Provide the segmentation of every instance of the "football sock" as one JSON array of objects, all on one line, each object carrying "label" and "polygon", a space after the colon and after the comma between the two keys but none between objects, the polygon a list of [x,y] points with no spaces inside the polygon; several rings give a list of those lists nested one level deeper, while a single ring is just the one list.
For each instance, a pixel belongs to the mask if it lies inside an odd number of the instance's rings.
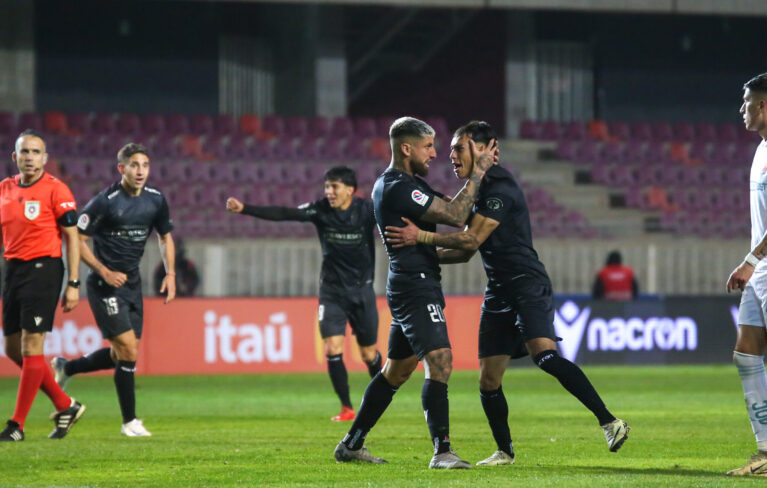
[{"label": "football sock", "polygon": [[361,404],[351,428],[342,441],[346,447],[352,450],[358,450],[363,446],[366,436],[382,415],[391,402],[394,395],[397,391],[398,387],[391,386],[382,373],[378,373],[370,382],[364,394]]},{"label": "football sock", "polygon": [[61,388],[56,382],[53,374],[46,363],[42,378],[40,388],[51,400],[57,411],[61,411],[70,407],[72,403],[71,399]]},{"label": "football sock", "polygon": [[450,450],[449,429],[449,415],[448,384],[429,379],[424,380],[421,396],[423,408],[431,438],[433,443],[435,454],[439,454]]},{"label": "football sock", "polygon": [[115,364],[111,357],[111,348],[107,347],[97,350],[87,355],[67,362],[64,367],[64,373],[70,376],[80,373],[84,373],[107,369],[113,369]]},{"label": "football sock", "polygon": [[379,351],[376,351],[376,355],[373,361],[367,364],[366,362],[370,377],[373,378],[381,370],[382,362],[382,358]]},{"label": "football sock", "polygon": [[118,360],[115,370],[114,377],[114,381],[116,388],[123,419],[123,423],[129,422],[136,418],[135,409],[135,361],[126,361]]},{"label": "football sock", "polygon": [[757,442],[758,451],[767,451],[767,426],[761,423],[767,414],[767,373],[765,369],[763,356],[750,355],[735,351],[733,355],[733,360],[738,370],[744,391],[745,399],[751,425]]},{"label": "football sock", "polygon": [[600,397],[586,376],[578,366],[566,359],[559,356],[555,350],[547,350],[540,353],[534,358],[534,362],[544,371],[553,376],[574,396],[596,416],[601,426],[616,419],[607,409]]},{"label": "football sock", "polygon": [[508,405],[501,387],[496,390],[480,390],[480,396],[482,405],[498,449],[510,455],[513,455],[513,447],[508,424]]},{"label": "football sock", "polygon": [[18,391],[16,401],[15,409],[11,420],[18,423],[21,429],[23,430],[26,418],[42,382],[44,373],[47,368],[43,354],[36,356],[24,356]]},{"label": "football sock", "polygon": [[351,408],[352,406],[350,398],[347,370],[343,361],[343,357],[342,353],[337,355],[330,355],[326,356],[327,361],[328,371],[333,387],[343,406]]}]

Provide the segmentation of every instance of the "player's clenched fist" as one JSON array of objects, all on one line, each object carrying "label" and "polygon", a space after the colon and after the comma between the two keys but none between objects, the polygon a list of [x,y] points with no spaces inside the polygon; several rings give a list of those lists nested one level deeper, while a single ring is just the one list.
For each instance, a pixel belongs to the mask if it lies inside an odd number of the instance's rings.
[{"label": "player's clenched fist", "polygon": [[244,207],[243,203],[235,197],[229,197],[226,202],[226,207],[227,211],[237,213],[241,213]]}]

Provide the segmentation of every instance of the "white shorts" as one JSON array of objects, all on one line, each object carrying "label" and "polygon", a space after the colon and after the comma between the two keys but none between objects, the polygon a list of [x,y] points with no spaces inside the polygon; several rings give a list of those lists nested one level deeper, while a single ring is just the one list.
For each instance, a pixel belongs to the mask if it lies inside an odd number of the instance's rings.
[{"label": "white shorts", "polygon": [[755,287],[750,280],[746,285],[742,294],[738,312],[738,325],[745,325],[765,327],[767,324],[765,320],[767,313],[767,302],[762,286]]}]

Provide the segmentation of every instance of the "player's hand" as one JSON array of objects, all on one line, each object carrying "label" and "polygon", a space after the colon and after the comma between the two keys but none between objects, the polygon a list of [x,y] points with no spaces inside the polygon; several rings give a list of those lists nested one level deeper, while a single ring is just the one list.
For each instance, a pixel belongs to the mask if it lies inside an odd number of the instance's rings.
[{"label": "player's hand", "polygon": [[497,139],[492,139],[481,149],[479,149],[473,140],[469,139],[468,141],[473,163],[473,173],[483,177],[485,173],[491,166],[497,163],[499,154]]},{"label": "player's hand", "polygon": [[79,289],[69,286],[67,286],[65,290],[64,295],[62,299],[62,304],[63,312],[66,313],[71,311],[78,305],[79,301]]},{"label": "player's hand", "polygon": [[755,267],[745,262],[744,262],[732,272],[727,281],[726,288],[727,292],[729,293],[734,290],[739,289],[740,291],[744,291],[746,285],[753,274]]},{"label": "player's hand", "polygon": [[118,288],[125,284],[127,280],[127,275],[124,273],[107,269],[106,269],[101,276],[107,284],[115,288]]},{"label": "player's hand", "polygon": [[166,304],[175,298],[176,294],[176,287],[175,274],[170,275],[166,274],[165,278],[163,280],[160,290],[161,295],[167,291],[167,295],[164,303]]},{"label": "player's hand", "polygon": [[391,244],[395,248],[399,248],[407,246],[413,246],[417,244],[417,237],[420,229],[411,221],[405,217],[400,217],[406,224],[404,227],[386,226],[384,234],[387,242]]},{"label": "player's hand", "polygon": [[241,201],[234,197],[229,197],[226,202],[226,210],[230,212],[236,213],[240,213],[244,210],[244,205]]}]

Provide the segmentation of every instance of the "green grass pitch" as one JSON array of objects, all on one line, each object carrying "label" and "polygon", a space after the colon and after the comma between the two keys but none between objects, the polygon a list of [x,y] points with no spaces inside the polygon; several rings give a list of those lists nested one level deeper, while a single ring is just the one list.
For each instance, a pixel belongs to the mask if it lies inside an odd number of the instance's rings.
[{"label": "green grass pitch", "polygon": [[[584,367],[611,410],[633,427],[628,441],[618,453],[610,453],[595,419],[553,379],[536,368],[513,368],[506,373],[504,389],[510,404],[510,421],[517,457],[516,465],[457,471],[427,470],[432,450],[419,400],[423,373],[419,370],[400,391],[366,442],[371,452],[390,461],[385,465],[336,464],[331,453],[350,425],[328,421],[339,409],[326,374],[178,377],[137,377],[138,412],[154,435],[150,439],[121,437],[119,411],[111,377],[80,376],[72,380],[67,390],[88,406],[86,414],[63,441],[49,440],[51,403],[40,392],[27,421],[25,442],[0,444],[0,486],[193,487],[197,486],[462,487],[536,486],[573,487],[710,487],[765,483],[764,479],[731,479],[723,473],[743,463],[755,448],[735,367],[723,366],[666,367]],[[477,371],[457,371],[450,380],[451,438],[458,454],[473,463],[491,454],[495,448],[477,394]],[[0,418],[8,418],[13,411],[17,379],[0,379]],[[368,378],[364,373],[353,373],[350,378],[354,404],[358,404]]]}]

